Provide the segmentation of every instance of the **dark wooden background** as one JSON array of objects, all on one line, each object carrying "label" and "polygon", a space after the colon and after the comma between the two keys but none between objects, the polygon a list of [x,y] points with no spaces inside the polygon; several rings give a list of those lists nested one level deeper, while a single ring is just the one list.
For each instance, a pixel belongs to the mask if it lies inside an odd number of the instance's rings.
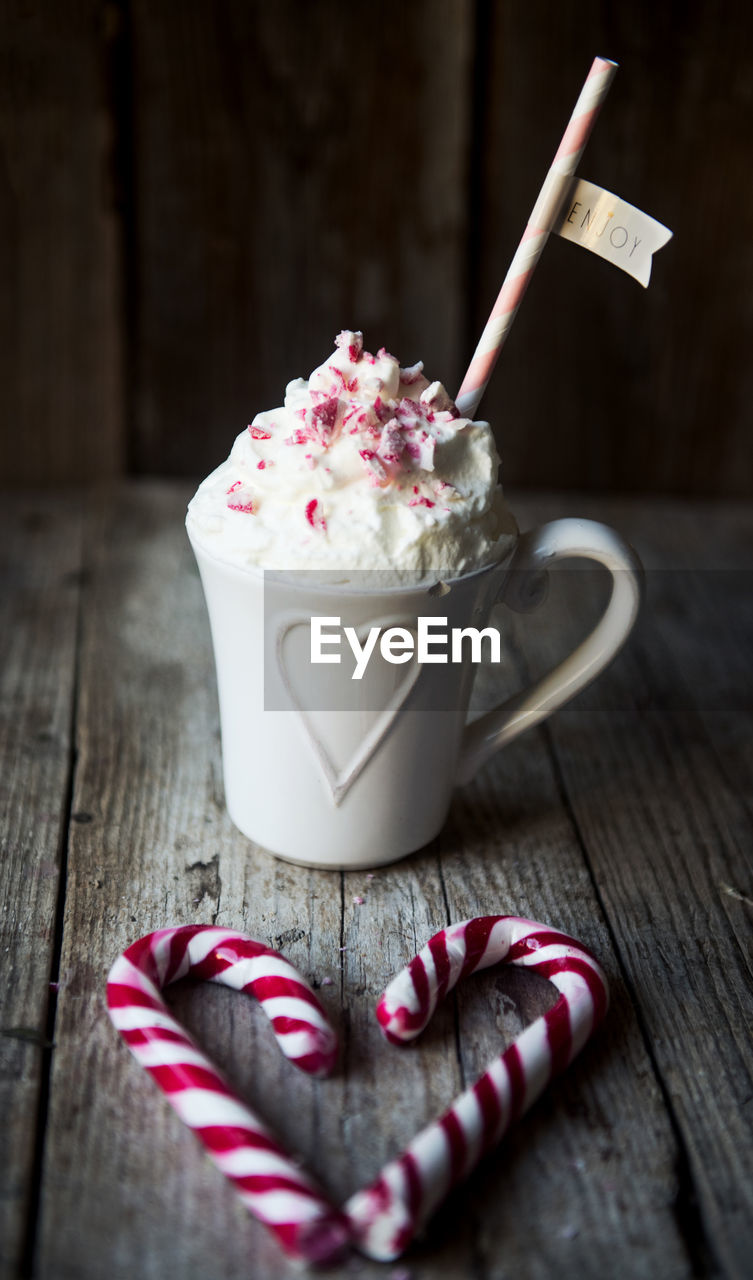
[{"label": "dark wooden background", "polygon": [[254,411],[279,404],[285,382],[319,363],[340,327],[361,327],[373,348],[384,344],[407,362],[419,358],[455,391],[591,60],[599,52],[622,66],[579,171],[670,225],[676,237],[657,259],[649,292],[594,257],[555,239],[549,244],[482,409],[498,431],[507,484],[738,495],[753,492],[753,204],[751,176],[753,14],[747,4],[715,0],[475,0],[316,0],[5,0],[0,5],[0,409],[0,482],[43,487],[134,473],[197,476],[218,462]]}]

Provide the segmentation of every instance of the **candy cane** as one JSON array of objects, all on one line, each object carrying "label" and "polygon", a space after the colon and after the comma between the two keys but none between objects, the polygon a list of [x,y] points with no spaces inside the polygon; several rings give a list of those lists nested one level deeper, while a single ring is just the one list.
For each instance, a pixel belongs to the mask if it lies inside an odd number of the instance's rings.
[{"label": "candy cane", "polygon": [[397,1044],[414,1039],[427,1024],[439,1001],[468,973],[505,961],[530,968],[548,978],[562,993],[553,1007],[530,1026],[440,1118],[421,1132],[397,1159],[388,1163],[372,1185],[351,1198],[342,1214],[292,1161],[260,1119],[242,1103],[170,1013],[160,993],[165,986],[183,977],[219,982],[257,997],[268,1016],[283,1052],[300,1068],[314,1075],[325,1075],[333,1067],[336,1051],[334,1032],[310,987],[279,953],[234,931],[203,926],[163,929],[140,939],[114,963],[106,992],[111,1019],[135,1056],[158,1083],[179,1115],[200,1136],[215,1163],[231,1180],[249,1209],[274,1232],[284,1249],[294,1257],[317,1263],[336,1262],[349,1242],[370,1258],[386,1260],[398,1257],[441,1200],[538,1096],[549,1080],[571,1062],[606,1013],[608,998],[605,976],[594,958],[575,940],[547,926],[507,915],[476,918],[440,931],[388,987],[377,1006],[377,1017],[387,1038]]},{"label": "candy cane", "polygon": [[170,983],[185,977],[216,982],[255,996],[269,1018],[282,1051],[296,1066],[312,1075],[324,1075],[333,1068],[337,1041],[324,1011],[308,984],[279,953],[237,932],[220,928],[190,926],[159,930],[135,942],[113,965],[108,979],[107,996],[110,1017],[138,1061],[151,1074],[183,1121],[198,1134],[216,1165],[230,1178],[249,1210],[272,1231],[288,1254],[313,1262],[334,1262],[349,1239],[349,1230],[343,1216],[290,1158],[255,1113],[238,1099],[216,1069],[170,1013],[160,991]]},{"label": "candy cane", "polygon": [[396,1259],[450,1189],[469,1174],[485,1152],[499,1141],[507,1129],[536,1099],[550,1079],[569,1065],[606,1013],[608,1001],[607,981],[597,962],[577,941],[544,925],[512,916],[487,916],[462,922],[437,933],[420,953],[389,985],[377,1006],[377,1017],[387,1038],[394,1043],[410,1042],[426,1026],[439,1001],[467,974],[504,961],[533,970],[549,979],[562,994],[552,1008],[525,1029],[505,1052],[495,1059],[473,1086],[457,1098],[441,1118],[423,1130],[398,1158],[385,1166],[373,1184],[350,1199],[345,1208],[358,1249],[372,1259]]}]

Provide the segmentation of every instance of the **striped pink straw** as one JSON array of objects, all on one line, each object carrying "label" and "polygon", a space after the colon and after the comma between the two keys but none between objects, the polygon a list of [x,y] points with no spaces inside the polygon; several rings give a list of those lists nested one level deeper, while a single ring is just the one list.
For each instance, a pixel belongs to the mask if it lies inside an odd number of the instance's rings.
[{"label": "striped pink straw", "polygon": [[592,65],[550,168],[457,396],[456,402],[462,416],[472,418],[484,393],[492,372],[561,205],[617,69],[617,63],[597,57]]}]

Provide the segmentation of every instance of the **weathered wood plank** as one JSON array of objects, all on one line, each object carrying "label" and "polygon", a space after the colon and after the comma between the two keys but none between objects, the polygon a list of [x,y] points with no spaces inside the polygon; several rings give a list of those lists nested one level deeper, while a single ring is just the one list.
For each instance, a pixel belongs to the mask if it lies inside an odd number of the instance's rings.
[{"label": "weathered wood plank", "polygon": [[[181,4],[80,0],[35,7],[12,1],[4,6],[0,52],[0,242],[6,286],[0,299],[0,379],[3,419],[11,427],[0,447],[0,475],[7,481],[56,482],[118,472],[128,459],[151,471],[206,469],[254,409],[277,403],[292,372],[308,373],[339,326],[354,323],[455,385],[504,273],[590,58],[598,47],[623,67],[584,160],[586,171],[676,227],[676,240],[662,254],[648,295],[595,259],[554,240],[534,281],[484,405],[504,444],[506,473],[519,483],[750,493],[751,473],[746,408],[751,399],[749,285],[752,208],[747,175],[752,24],[745,6],[686,5],[681,12],[646,3],[614,9],[599,0],[567,5],[385,0],[378,13],[335,3]],[[123,336],[126,325],[133,356],[134,440],[124,441]]]},{"label": "weathered wood plank", "polygon": [[[120,1044],[104,1013],[104,984],[109,963],[128,942],[157,925],[197,920],[230,924],[273,942],[318,983],[344,1033],[342,1072],[322,1086],[290,1070],[247,1003],[212,989],[179,996],[178,1007],[244,1091],[339,1197],[374,1174],[387,1151],[400,1145],[422,1099],[428,1115],[460,1086],[451,1017],[424,1055],[408,1056],[400,1090],[383,1104],[373,1090],[387,1075],[384,1046],[370,1013],[372,998],[406,957],[402,942],[444,924],[442,897],[431,904],[410,867],[398,878],[382,914],[383,891],[361,876],[345,878],[291,868],[249,845],[231,827],[220,806],[216,705],[208,633],[198,581],[181,526],[181,500],[188,496],[158,485],[126,496],[101,514],[95,529],[92,590],[83,628],[81,701],[74,810],[92,820],[75,824],[72,832],[49,1133],[46,1152],[40,1272],[49,1277],[212,1275],[220,1257],[225,1277],[246,1276],[252,1256],[256,1275],[271,1277],[293,1274],[263,1230],[252,1220]],[[464,1238],[415,1274],[450,1276],[470,1271],[469,1242]],[[353,1263],[342,1274],[377,1277],[382,1268]]]},{"label": "weathered wood plank", "polygon": [[[452,1005],[442,1011],[421,1050],[399,1054],[380,1040],[371,1012],[375,996],[437,926],[464,915],[507,909],[553,920],[593,943],[616,979],[611,1029],[450,1206],[409,1261],[416,1280],[469,1274],[484,1280],[510,1273],[549,1275],[554,1258],[563,1275],[599,1276],[617,1258],[623,1276],[690,1274],[672,1215],[674,1142],[616,965],[580,848],[541,742],[531,736],[460,795],[439,845],[373,877],[302,871],[277,862],[236,835],[222,811],[215,699],[208,634],[199,587],[181,527],[182,492],[165,485],[128,491],[99,515],[94,535],[93,581],[83,628],[75,812],[92,816],[72,827],[39,1266],[44,1279],[195,1276],[239,1276],[283,1277],[293,1274],[120,1044],[106,1019],[103,997],[107,967],[124,945],[152,927],[195,920],[238,926],[280,945],[320,986],[322,996],[344,1028],[342,1067],[332,1081],[315,1085],[285,1068],[251,1007],[226,992],[203,989],[176,999],[187,1021],[337,1197],[366,1181],[498,1046],[499,1022],[508,1034],[518,1028],[511,1000],[528,1013],[540,1006],[540,994],[490,979],[459,999],[463,1050],[458,1058]],[[339,1274],[376,1279],[384,1270],[353,1258]]]},{"label": "weathered wood plank", "polygon": [[24,1233],[32,1205],[36,1131],[46,1063],[47,1020],[53,964],[61,846],[68,819],[68,791],[71,763],[77,620],[81,587],[82,517],[76,501],[4,495],[0,511],[0,811],[3,820],[0,841],[0,967],[2,971],[0,1039],[0,1276],[16,1276],[24,1247]]},{"label": "weathered wood plank", "polygon": [[[753,1136],[748,1102],[752,1094],[750,918],[751,880],[750,759],[741,716],[751,699],[750,655],[753,638],[751,572],[660,568],[649,571],[647,602],[633,642],[600,683],[552,720],[549,728],[557,768],[647,1034],[680,1141],[681,1162],[689,1185],[679,1209],[693,1233],[697,1258],[733,1277],[747,1274],[752,1245]],[[555,641],[543,617],[525,620],[526,641],[537,665],[547,662],[582,629],[577,606],[589,573],[565,573],[554,586],[563,624]],[[685,564],[710,562],[708,527],[702,507],[688,510],[681,529]],[[624,527],[654,566],[662,563],[662,544],[655,519],[637,508]],[[726,563],[748,565],[753,517],[738,514],[737,535],[727,537]]]},{"label": "weathered wood plank", "polygon": [[[510,1134],[463,1196],[464,1210],[473,1221],[483,1275],[497,1280],[514,1273],[541,1280],[556,1274],[595,1278],[610,1274],[628,1277],[691,1275],[691,1263],[672,1211],[676,1194],[675,1145],[640,1028],[612,948],[609,922],[605,919],[551,765],[543,733],[535,731],[509,747],[457,796],[448,828],[441,839],[443,873],[451,916],[457,919],[490,911],[508,911],[542,920],[573,934],[593,949],[607,969],[613,998],[609,1016],[595,1043]],[[490,975],[467,985],[460,993],[460,1036],[464,1074],[470,1082],[499,1048],[500,1032],[509,1036],[517,1028],[512,1000],[526,999],[525,974],[513,989]]]},{"label": "weathered wood plank", "polygon": [[119,178],[113,172],[114,123],[106,82],[109,58],[117,33],[118,7],[93,0],[38,6],[13,1],[4,5],[0,33],[0,260],[4,285],[0,295],[0,413],[5,429],[0,438],[0,475],[4,484],[45,485],[84,482],[118,473],[124,453],[121,359],[122,322],[120,278]]},{"label": "weathered wood plank", "polygon": [[375,349],[385,344],[407,362],[422,358],[450,382],[459,377],[465,301],[466,201],[464,182],[470,103],[472,5],[466,0],[384,1],[378,10],[326,0],[313,5],[284,0],[271,5],[234,1],[213,7],[200,0],[176,5],[139,0],[131,6],[134,63],[136,243],[135,412],[134,460],[139,471],[188,475],[208,470],[227,454],[228,442],[260,409],[279,405],[290,377],[305,376],[327,356],[334,335],[344,327],[362,328]]},{"label": "weathered wood plank", "polygon": [[[580,166],[581,175],[615,192],[675,230],[675,239],[658,255],[647,294],[608,263],[554,237],[547,247],[482,407],[498,431],[508,480],[518,485],[750,495],[752,482],[748,405],[753,395],[753,372],[743,353],[751,347],[750,254],[737,246],[752,243],[753,196],[746,180],[751,122],[750,65],[753,32],[748,11],[737,6],[690,4],[681,9],[646,2],[616,7],[600,0],[574,5],[535,0],[527,4],[484,3],[487,88],[483,114],[474,281],[475,337],[481,332],[593,55],[615,58],[621,67]],[[717,229],[724,209],[732,209],[740,234],[728,252]]]}]

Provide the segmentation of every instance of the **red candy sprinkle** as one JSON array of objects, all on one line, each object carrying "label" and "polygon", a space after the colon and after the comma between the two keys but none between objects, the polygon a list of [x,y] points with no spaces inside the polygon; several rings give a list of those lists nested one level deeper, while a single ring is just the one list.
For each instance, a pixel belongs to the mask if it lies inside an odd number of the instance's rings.
[{"label": "red candy sprinkle", "polygon": [[238,480],[232,484],[230,488],[226,491],[228,495],[232,493],[240,487],[242,482]]},{"label": "red candy sprinkle", "polygon": [[336,417],[339,404],[339,398],[335,395],[324,400],[312,409],[311,413],[314,418],[325,427],[330,429],[334,427]]},{"label": "red candy sprinkle", "polygon": [[346,379],[343,372],[336,366],[330,365],[327,369],[340,384],[343,391],[354,393],[358,388],[358,379],[356,375],[350,380]]},{"label": "red candy sprinkle", "polygon": [[391,419],[383,427],[378,448],[379,456],[386,462],[399,463],[405,448],[406,443],[400,425],[396,419]]},{"label": "red candy sprinkle", "polygon": [[447,412],[457,408],[445,389],[440,383],[434,382],[422,391],[420,397],[421,403],[429,407],[432,411]]},{"label": "red candy sprinkle", "polygon": [[306,506],[306,517],[311,526],[316,530],[322,532],[326,532],[327,527],[319,499],[311,499]]},{"label": "red candy sprinkle", "polygon": [[423,376],[423,363],[418,361],[415,365],[400,369],[400,382],[404,385],[412,385],[419,381]]},{"label": "red candy sprinkle", "polygon": [[363,337],[361,333],[357,332],[344,330],[336,337],[335,341],[336,347],[343,348],[350,337],[354,340],[348,343],[348,355],[351,362],[357,363],[361,356],[363,349]]},{"label": "red candy sprinkle", "polygon": [[252,438],[258,440],[268,440],[272,438],[270,433],[263,430],[262,428],[251,425],[249,425],[248,430]]},{"label": "red candy sprinkle", "polygon": [[250,499],[247,503],[228,503],[227,505],[229,509],[249,514],[255,514],[255,508],[253,503]]},{"label": "red candy sprinkle", "polygon": [[391,418],[392,412],[391,408],[383,402],[380,395],[377,395],[373,404],[373,409],[379,421],[383,423]]},{"label": "red candy sprinkle", "polygon": [[332,441],[336,423],[337,414],[340,404],[339,396],[335,395],[325,399],[307,411],[305,420],[309,439],[327,448]]},{"label": "red candy sprinkle", "polygon": [[382,485],[387,479],[387,473],[381,461],[373,450],[362,449],[358,451],[364,464],[371,484],[376,485]]},{"label": "red candy sprinkle", "polygon": [[366,431],[373,435],[378,431],[378,425],[375,420],[372,420],[374,416],[371,409],[367,406],[364,406],[354,403],[344,416],[342,422],[343,427],[352,420],[355,420],[356,425],[350,428],[350,434],[356,434],[361,430]]},{"label": "red candy sprinkle", "polygon": [[428,410],[421,402],[404,396],[395,410],[395,415],[402,425],[409,427],[414,427],[422,425],[428,417]]}]

